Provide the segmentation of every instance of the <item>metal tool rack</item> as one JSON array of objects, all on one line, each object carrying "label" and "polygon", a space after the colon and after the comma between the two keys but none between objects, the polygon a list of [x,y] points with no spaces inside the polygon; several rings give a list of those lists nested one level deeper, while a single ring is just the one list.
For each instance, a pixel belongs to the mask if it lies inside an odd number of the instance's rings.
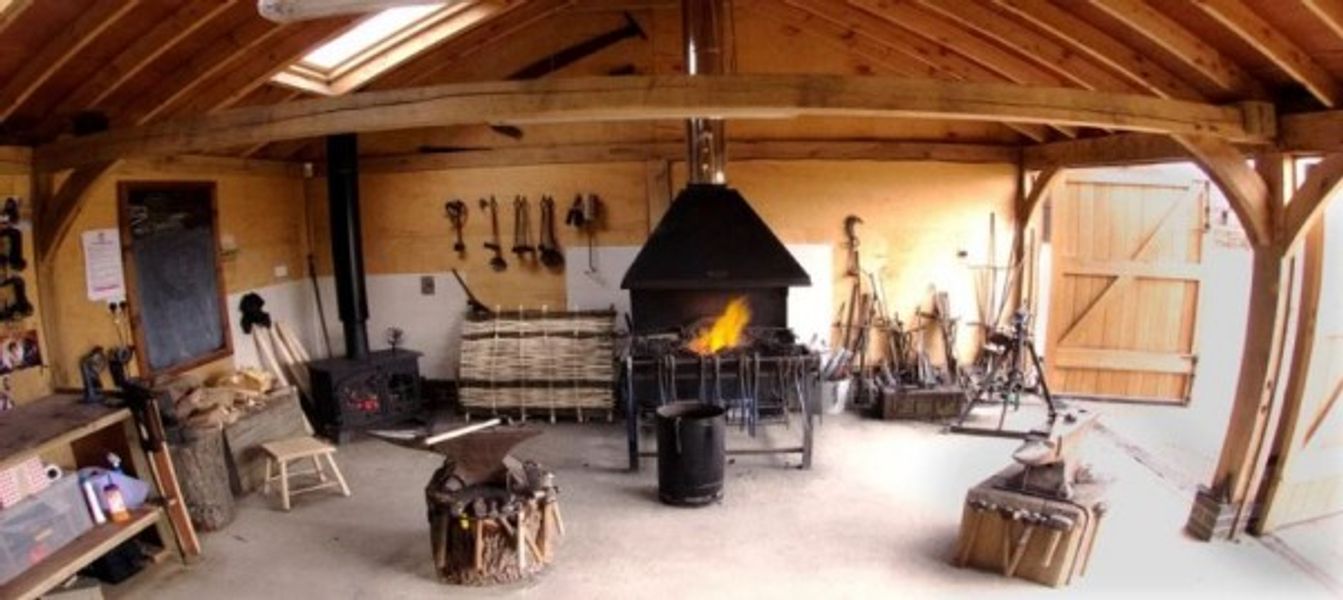
[{"label": "metal tool rack", "polygon": [[[800,417],[800,445],[780,448],[728,448],[727,455],[801,454],[801,468],[809,470],[812,460],[813,420],[816,415],[816,384],[819,374],[819,358],[811,353],[788,355],[762,356],[758,354],[734,353],[689,358],[673,353],[656,356],[633,356],[627,353],[621,359],[620,392],[625,404],[629,467],[632,472],[640,468],[640,457],[656,456],[656,452],[640,450],[639,418],[654,412],[662,404],[680,400],[699,400],[725,408],[729,427],[736,427],[755,439],[762,427],[780,425],[792,428],[793,415]],[[655,393],[641,395],[636,390],[649,387],[637,383],[648,373],[655,374]],[[697,391],[683,398],[678,391],[686,386]]]}]

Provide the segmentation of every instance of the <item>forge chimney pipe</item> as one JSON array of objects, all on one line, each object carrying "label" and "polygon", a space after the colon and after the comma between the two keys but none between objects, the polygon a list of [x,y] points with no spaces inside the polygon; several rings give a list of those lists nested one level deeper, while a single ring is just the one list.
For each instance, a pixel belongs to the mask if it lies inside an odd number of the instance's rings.
[{"label": "forge chimney pipe", "polygon": [[[720,75],[726,72],[724,29],[725,8],[722,0],[682,0],[682,20],[686,70],[688,75]],[[688,150],[689,183],[726,185],[726,144],[724,120],[711,118],[694,118],[687,120],[686,127]]]},{"label": "forge chimney pipe", "polygon": [[339,316],[343,326],[347,359],[362,360],[368,357],[369,348],[366,324],[368,317],[359,197],[358,148],[356,134],[329,135],[326,141],[328,194],[332,259]]}]

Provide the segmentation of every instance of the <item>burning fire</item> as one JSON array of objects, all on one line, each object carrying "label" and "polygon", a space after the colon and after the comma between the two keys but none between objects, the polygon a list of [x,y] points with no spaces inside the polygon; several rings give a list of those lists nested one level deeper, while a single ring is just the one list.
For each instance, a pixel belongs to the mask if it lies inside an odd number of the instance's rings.
[{"label": "burning fire", "polygon": [[742,334],[751,317],[751,311],[745,296],[735,298],[729,302],[723,313],[716,318],[712,326],[700,332],[698,336],[688,344],[688,349],[699,355],[710,355],[715,354],[722,350],[738,346],[741,342]]}]

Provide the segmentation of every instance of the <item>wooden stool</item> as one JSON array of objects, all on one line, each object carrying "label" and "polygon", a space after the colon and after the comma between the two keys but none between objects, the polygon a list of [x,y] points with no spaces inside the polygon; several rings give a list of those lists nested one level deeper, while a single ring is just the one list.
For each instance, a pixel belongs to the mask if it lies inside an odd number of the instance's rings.
[{"label": "wooden stool", "polygon": [[[265,443],[260,446],[267,456],[266,472],[263,487],[263,494],[269,495],[271,483],[275,478],[279,480],[282,509],[288,511],[291,507],[291,495],[332,487],[339,487],[342,494],[348,497],[351,493],[333,457],[336,448],[313,437],[309,436],[292,438]],[[291,473],[294,475],[316,475],[319,483],[294,489],[290,489],[288,463],[306,458],[310,460],[313,466],[313,470]],[[322,466],[320,458],[325,458],[335,479],[330,482]],[[274,467],[278,463],[278,475],[273,475]]]}]

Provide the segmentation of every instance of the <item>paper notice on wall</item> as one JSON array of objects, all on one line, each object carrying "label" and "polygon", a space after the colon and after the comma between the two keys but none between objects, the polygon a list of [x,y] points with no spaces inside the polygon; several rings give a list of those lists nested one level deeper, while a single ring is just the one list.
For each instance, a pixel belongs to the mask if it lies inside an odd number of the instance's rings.
[{"label": "paper notice on wall", "polygon": [[88,297],[92,301],[122,301],[125,297],[125,287],[119,231],[113,228],[86,231],[82,233],[82,243],[84,256]]}]

